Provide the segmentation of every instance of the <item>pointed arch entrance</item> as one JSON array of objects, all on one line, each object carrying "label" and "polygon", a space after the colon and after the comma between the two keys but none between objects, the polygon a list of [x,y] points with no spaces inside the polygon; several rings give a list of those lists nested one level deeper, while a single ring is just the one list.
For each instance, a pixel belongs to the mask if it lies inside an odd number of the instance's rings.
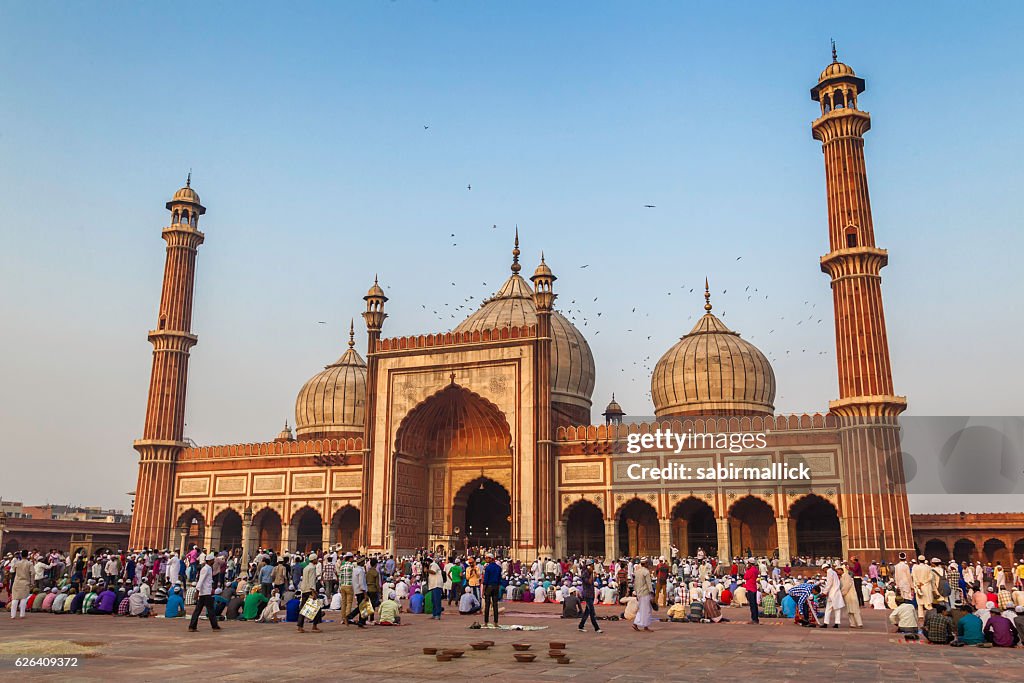
[{"label": "pointed arch entrance", "polygon": [[218,550],[225,549],[232,551],[242,546],[242,518],[240,514],[232,508],[227,508],[219,513],[215,518],[213,526],[218,532],[219,539]]},{"label": "pointed arch entrance", "polygon": [[[504,415],[494,404],[455,382],[453,378],[450,384],[415,407],[402,421],[396,433],[395,448],[393,528],[395,550],[399,552],[442,545],[449,548],[467,543],[469,505],[473,502],[474,537],[479,536],[481,520],[485,520],[482,539],[490,538],[492,520],[497,526],[501,516],[490,519],[488,509],[502,507],[500,491],[484,482],[484,493],[473,497],[473,488],[456,487],[453,480],[466,481],[466,470],[473,471],[477,489],[483,480],[490,480],[509,496],[513,465],[511,429]],[[499,531],[508,545],[515,536],[514,501],[509,497],[509,511],[503,516],[509,529]]]},{"label": "pointed arch entrance", "polygon": [[304,553],[322,548],[323,538],[323,522],[320,513],[316,510],[307,506],[297,511],[292,517],[291,536],[294,540],[292,544],[294,548]]},{"label": "pointed arch entrance", "polygon": [[811,493],[801,498],[790,506],[789,515],[791,522],[791,530],[796,533],[791,535],[791,541],[795,546],[796,555],[815,558],[843,556],[841,530],[838,513],[834,505],[824,498]]},{"label": "pointed arch entrance", "polygon": [[977,548],[975,543],[971,539],[961,538],[954,543],[953,552],[953,557],[958,563],[967,562],[974,562],[976,558]]},{"label": "pointed arch entrance", "polygon": [[346,505],[336,511],[332,519],[332,526],[331,537],[332,543],[340,549],[352,552],[360,546],[360,510],[352,505]]},{"label": "pointed arch entrance", "polygon": [[452,512],[453,525],[469,550],[483,548],[506,547],[510,545],[511,537],[511,498],[509,493],[504,487],[488,477],[480,477],[463,486],[454,497]]},{"label": "pointed arch entrance", "polygon": [[194,508],[190,508],[179,515],[176,525],[180,539],[180,544],[179,551],[187,552],[194,544],[202,549],[205,542],[206,522],[203,514]]},{"label": "pointed arch entrance", "polygon": [[253,518],[254,535],[260,548],[271,549],[277,552],[281,552],[282,528],[281,516],[272,508],[263,508]]},{"label": "pointed arch entrance", "polygon": [[741,498],[730,508],[729,514],[731,553],[733,557],[745,556],[749,553],[754,556],[771,556],[778,550],[777,531],[775,517],[772,507],[761,499],[749,495]]},{"label": "pointed arch entrance", "polygon": [[672,543],[678,548],[680,557],[695,556],[699,550],[703,550],[706,556],[711,557],[717,556],[718,535],[717,524],[712,506],[692,496],[677,503],[673,508],[671,517]]},{"label": "pointed arch entrance", "polygon": [[635,498],[620,507],[618,523],[620,554],[628,557],[649,556],[655,556],[660,555],[660,530],[656,510],[647,502]]},{"label": "pointed arch entrance", "polygon": [[565,549],[569,556],[591,557],[597,555],[605,556],[605,533],[603,512],[592,502],[584,498],[570,505],[565,516],[566,532]]}]

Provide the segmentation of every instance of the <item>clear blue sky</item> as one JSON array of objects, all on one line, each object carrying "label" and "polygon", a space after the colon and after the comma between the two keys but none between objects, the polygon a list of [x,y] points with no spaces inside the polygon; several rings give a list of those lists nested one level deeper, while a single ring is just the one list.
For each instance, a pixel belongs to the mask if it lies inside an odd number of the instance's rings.
[{"label": "clear blue sky", "polygon": [[1022,156],[1021,3],[766,3],[762,4],[376,2],[304,4],[6,2],[0,5],[0,233],[0,313],[3,317],[0,420],[5,439],[3,497],[125,506],[137,472],[131,442],[141,432],[150,361],[146,332],[155,324],[163,258],[164,203],[193,168],[193,184],[208,207],[199,259],[187,433],[200,444],[267,440],[293,415],[294,397],[306,379],[342,352],[348,322],[377,271],[390,296],[387,335],[449,329],[466,314],[449,312],[467,297],[489,295],[507,274],[513,226],[518,223],[528,273],[543,249],[557,276],[560,307],[576,309],[598,360],[595,416],[614,391],[628,414],[650,414],[648,369],[700,313],[699,285],[710,275],[716,312],[774,359],[780,412],[824,411],[836,392],[829,283],[816,264],[827,248],[822,157],[808,126],[818,111],[807,92],[829,60],[829,38],[869,85],[860,105],[874,116],[866,151],[878,242],[891,251],[883,282],[896,385],[916,414],[1022,414],[1020,285]]}]

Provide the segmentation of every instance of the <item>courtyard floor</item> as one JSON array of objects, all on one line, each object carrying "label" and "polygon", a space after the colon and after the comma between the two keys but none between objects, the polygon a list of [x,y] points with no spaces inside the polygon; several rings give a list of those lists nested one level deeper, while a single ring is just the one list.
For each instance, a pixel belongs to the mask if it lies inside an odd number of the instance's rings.
[{"label": "courtyard floor", "polygon": [[[800,629],[786,620],[763,620],[760,626],[744,623],[745,609],[724,609],[726,617],[737,621],[720,624],[655,623],[651,634],[633,632],[628,622],[600,622],[605,634],[578,633],[575,622],[558,618],[558,605],[507,604],[501,623],[548,627],[539,631],[468,630],[475,618],[449,613],[438,623],[422,615],[402,615],[408,626],[357,628],[340,624],[337,613],[329,613],[320,633],[297,633],[294,624],[223,623],[223,631],[215,634],[203,619],[198,633],[188,633],[186,619],[166,620],[73,615],[30,614],[23,620],[11,620],[7,614],[0,615],[0,671],[30,680],[139,681],[202,679],[224,681],[338,679],[363,679],[374,683],[483,678],[498,681],[551,681],[581,678],[589,682],[616,681],[708,681],[728,676],[728,680],[937,681],[1024,680],[1024,647],[1011,650],[972,647],[956,648],[907,643],[886,631],[885,614],[864,610],[865,629]],[[15,655],[60,655],[64,652],[79,657],[76,669],[14,667]],[[422,653],[422,647],[465,648],[465,656],[444,664]],[[511,642],[531,642],[538,659],[525,665],[514,661]],[[559,664],[547,656],[549,641],[566,641],[571,664]],[[469,642],[492,639],[497,645],[486,651],[472,651]],[[599,616],[616,614],[615,607],[599,607]]]}]

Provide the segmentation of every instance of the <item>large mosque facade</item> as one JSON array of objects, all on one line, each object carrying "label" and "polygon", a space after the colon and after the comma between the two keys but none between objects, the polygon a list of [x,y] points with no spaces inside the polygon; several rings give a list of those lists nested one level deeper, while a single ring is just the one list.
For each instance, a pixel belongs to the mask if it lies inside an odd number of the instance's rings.
[{"label": "large mosque facade", "polygon": [[[131,547],[241,547],[249,555],[258,547],[304,549],[329,545],[400,554],[424,547],[508,546],[519,558],[583,553],[602,556],[692,554],[699,548],[724,558],[741,554],[857,555],[880,559],[915,550],[895,422],[907,402],[893,391],[879,274],[888,252],[875,246],[862,139],[871,117],[857,106],[865,82],[834,57],[810,93],[822,110],[811,129],[823,146],[828,204],[828,252],[819,260],[833,291],[840,396],[819,414],[776,415],[776,377],[765,355],[716,317],[706,296],[705,315],[657,363],[651,381],[656,421],[627,424],[614,398],[594,425],[595,362],[585,336],[556,309],[556,276],[542,259],[528,279],[522,272],[517,234],[507,279],[499,290],[450,333],[384,337],[387,295],[376,281],[364,297],[365,345],[352,328],[341,356],[307,381],[296,399],[294,434],[288,425],[273,441],[196,448],[183,440],[188,355],[198,338],[190,331],[195,259],[204,238],[198,222],[206,210],[189,182],[168,201],[167,258],[157,327],[148,334],[155,351],[143,438],[134,443],[141,459],[131,535]],[[812,473],[809,480],[662,481],[633,479],[628,466],[762,467],[800,462]],[[662,428],[679,433],[764,434],[764,448],[738,452],[712,446],[677,454],[670,448],[626,453],[627,439]]]}]

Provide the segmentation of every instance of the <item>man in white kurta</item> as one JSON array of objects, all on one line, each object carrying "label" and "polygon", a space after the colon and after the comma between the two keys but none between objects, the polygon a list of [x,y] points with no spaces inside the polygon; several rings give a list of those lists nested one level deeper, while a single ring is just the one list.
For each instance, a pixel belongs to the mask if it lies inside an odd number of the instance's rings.
[{"label": "man in white kurta", "polygon": [[633,580],[634,584],[634,592],[637,598],[637,613],[633,622],[634,630],[650,631],[649,625],[653,620],[651,601],[653,590],[649,560],[645,559],[634,570]]},{"label": "man in white kurta", "polygon": [[921,556],[912,571],[912,577],[918,608],[918,618],[923,622],[925,612],[932,608],[932,604],[937,594],[939,578],[938,573],[931,568],[923,556]]},{"label": "man in white kurta", "polygon": [[831,624],[834,628],[838,628],[842,620],[846,605],[842,593],[840,577],[834,568],[826,564],[826,579],[822,591],[827,597],[827,601],[824,616],[823,628],[827,627]]},{"label": "man in white kurta", "polygon": [[906,561],[906,557],[905,553],[900,553],[899,561],[894,568],[894,578],[898,591],[905,600],[911,600],[914,596],[912,578],[910,568]]}]

